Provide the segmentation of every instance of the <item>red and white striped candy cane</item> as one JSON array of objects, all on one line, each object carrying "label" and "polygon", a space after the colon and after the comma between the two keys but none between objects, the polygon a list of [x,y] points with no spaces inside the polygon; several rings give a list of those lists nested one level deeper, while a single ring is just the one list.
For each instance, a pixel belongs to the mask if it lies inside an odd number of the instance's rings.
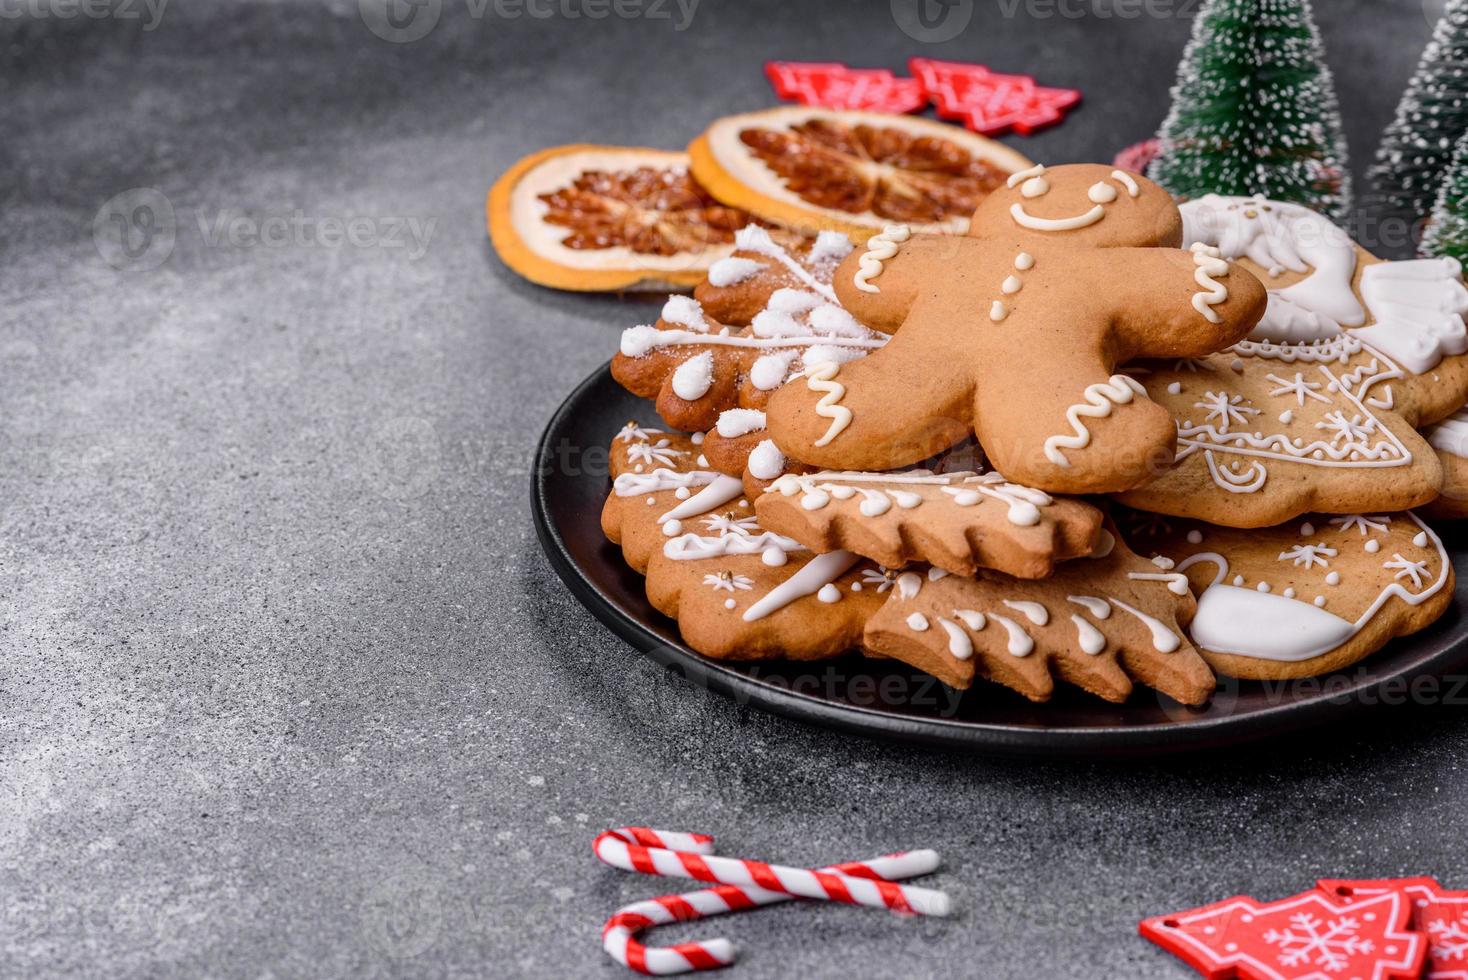
[{"label": "red and white striped candy cane", "polygon": [[[646,947],[637,938],[638,933],[653,926],[697,919],[793,900],[795,896],[758,887],[722,886],[638,902],[619,909],[603,928],[603,947],[613,959],[640,974],[660,976],[715,969],[730,965],[738,954],[735,946],[726,938],[681,943],[670,947]],[[939,856],[932,850],[893,854],[863,862],[851,862],[821,869],[821,873],[870,879],[895,880],[930,873],[939,866]]]},{"label": "red and white striped candy cane", "polygon": [[691,878],[705,882],[762,888],[795,896],[889,909],[903,913],[943,916],[950,912],[949,898],[943,892],[879,880],[856,878],[821,870],[802,869],[747,860],[712,856],[712,837],[631,827],[605,831],[592,842],[597,858],[614,867],[647,874]]}]

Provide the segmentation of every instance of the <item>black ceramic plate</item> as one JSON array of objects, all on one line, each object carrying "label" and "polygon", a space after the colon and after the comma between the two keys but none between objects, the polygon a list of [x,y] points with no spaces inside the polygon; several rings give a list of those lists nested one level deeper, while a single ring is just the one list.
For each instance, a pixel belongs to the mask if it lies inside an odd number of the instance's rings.
[{"label": "black ceramic plate", "polygon": [[609,488],[605,454],[616,431],[629,420],[660,426],[649,404],[620,388],[604,365],[576,388],[551,420],[539,444],[531,498],[537,530],[550,562],[570,589],[598,618],[635,647],[696,683],[754,706],[798,719],[862,734],[1010,754],[1091,755],[1149,754],[1239,742],[1313,725],[1366,706],[1404,700],[1413,682],[1420,696],[1450,697],[1455,679],[1437,680],[1468,660],[1468,623],[1461,615],[1466,549],[1445,538],[1458,571],[1459,602],[1428,630],[1396,641],[1362,663],[1330,677],[1276,684],[1223,680],[1218,694],[1203,708],[1189,708],[1142,688],[1124,705],[1112,705],[1061,684],[1053,701],[1038,705],[998,687],[981,683],[962,695],[905,666],[855,655],[817,663],[772,662],[745,664],[709,660],[681,644],[675,623],[655,611],[645,599],[642,578],[624,564],[619,548],[605,541],[598,519]]}]

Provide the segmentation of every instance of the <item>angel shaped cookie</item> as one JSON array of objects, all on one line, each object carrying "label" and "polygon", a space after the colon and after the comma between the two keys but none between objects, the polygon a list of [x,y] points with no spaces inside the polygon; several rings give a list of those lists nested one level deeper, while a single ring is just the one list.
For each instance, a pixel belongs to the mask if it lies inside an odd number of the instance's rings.
[{"label": "angel shaped cookie", "polygon": [[968,236],[911,235],[898,225],[873,238],[838,267],[833,288],[844,307],[866,326],[895,335],[887,346],[858,363],[807,365],[803,380],[774,394],[767,409],[771,435],[783,454],[803,462],[833,469],[883,470],[913,464],[975,432],[997,470],[1013,481],[1045,490],[1072,493],[1118,491],[1144,484],[1170,463],[1176,431],[1170,412],[1150,401],[1141,383],[1116,371],[1119,364],[1140,357],[1200,357],[1246,337],[1265,310],[1264,289],[1253,275],[1232,266],[1208,246],[1182,251],[1182,219],[1167,193],[1141,176],[1095,164],[1023,170],[978,207]]}]

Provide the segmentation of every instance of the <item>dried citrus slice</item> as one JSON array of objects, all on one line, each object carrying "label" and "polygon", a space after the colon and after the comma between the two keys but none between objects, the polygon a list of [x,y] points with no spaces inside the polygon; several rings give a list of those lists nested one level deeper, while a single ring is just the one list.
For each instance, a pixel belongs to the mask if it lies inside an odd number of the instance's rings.
[{"label": "dried citrus slice", "polygon": [[1001,144],[957,127],[913,116],[792,106],[720,118],[689,146],[693,176],[719,200],[766,219],[795,228],[841,230],[860,242],[889,223],[906,223],[921,231],[963,233],[977,204],[1013,172],[1033,166],[1030,160]]},{"label": "dried citrus slice", "polygon": [[749,222],[749,215],[716,201],[691,177],[685,153],[652,149],[576,144],[550,148],[520,160],[494,184],[487,201],[488,232],[499,255],[514,271],[539,284],[568,290],[665,290],[695,285],[704,279],[709,265],[732,252],[735,232]]}]

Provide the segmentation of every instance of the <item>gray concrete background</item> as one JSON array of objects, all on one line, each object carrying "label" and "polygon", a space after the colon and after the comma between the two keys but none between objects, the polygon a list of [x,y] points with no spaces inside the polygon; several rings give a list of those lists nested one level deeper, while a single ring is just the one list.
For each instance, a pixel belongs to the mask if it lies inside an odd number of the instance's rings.
[{"label": "gray concrete background", "polygon": [[[922,44],[898,30],[888,3],[701,3],[691,20],[537,18],[445,0],[435,29],[414,43],[387,43],[367,30],[356,3],[175,1],[157,18],[139,2],[105,12],[30,1],[0,6],[0,830],[0,976],[323,977],[625,976],[598,951],[598,925],[618,904],[664,891],[663,884],[599,867],[587,847],[597,829],[634,822],[715,833],[726,853],[811,864],[929,845],[948,859],[931,884],[950,890],[962,911],[950,922],[904,921],[861,909],[788,906],[658,935],[668,940],[723,932],[746,947],[734,976],[1185,977],[1188,971],[1135,936],[1136,920],[1247,890],[1268,899],[1306,887],[1317,875],[1428,873],[1468,886],[1461,832],[1468,722],[1460,708],[1417,706],[1265,748],[1130,766],[992,761],[873,743],[805,727],[692,693],[671,698],[654,669],[581,610],[547,568],[529,523],[527,466],[535,436],[563,396],[650,307],[617,297],[556,294],[522,283],[496,262],[482,231],[483,192],[519,155],[569,140],[679,147],[711,117],[772,102],[760,65],[772,56],[898,67],[912,54],[969,59],[1085,90],[1086,104],[1059,128],[1014,144],[1040,160],[1103,159],[1156,127],[1189,25],[1186,15],[1138,18],[1048,16],[1045,0],[981,7],[954,41]],[[1318,5],[1359,174],[1429,31],[1420,4],[1335,1]],[[129,259],[108,229],[106,201],[151,187],[177,218],[174,239]],[[299,211],[309,229],[326,219],[366,219],[355,246],[247,235]],[[410,221],[428,242],[421,254],[392,229]]]}]

